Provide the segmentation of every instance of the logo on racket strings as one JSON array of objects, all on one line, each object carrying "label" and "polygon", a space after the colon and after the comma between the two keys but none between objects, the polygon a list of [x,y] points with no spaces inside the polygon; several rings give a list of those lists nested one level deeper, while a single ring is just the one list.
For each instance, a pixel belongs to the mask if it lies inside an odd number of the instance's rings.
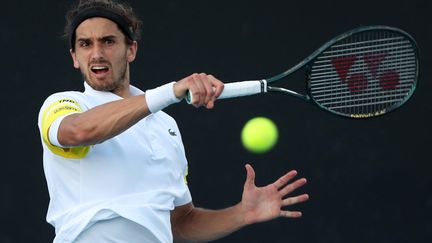
[{"label": "logo on racket strings", "polygon": [[[368,54],[361,56],[354,55],[332,58],[331,62],[342,83],[347,85],[349,91],[353,94],[361,93],[366,90],[370,80],[375,84],[378,83],[380,88],[385,91],[392,90],[396,88],[399,84],[400,79],[398,71],[392,70],[380,70],[379,68],[386,57],[388,53],[380,53],[376,54]],[[361,67],[354,67],[354,63],[361,61],[364,63],[367,68]]]}]

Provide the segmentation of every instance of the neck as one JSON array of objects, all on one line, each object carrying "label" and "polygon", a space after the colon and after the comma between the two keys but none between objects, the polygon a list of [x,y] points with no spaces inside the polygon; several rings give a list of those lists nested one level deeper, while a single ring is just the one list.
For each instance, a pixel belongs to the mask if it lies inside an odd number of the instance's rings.
[{"label": "neck", "polygon": [[129,86],[130,86],[130,80],[129,69],[129,65],[127,65],[125,75],[123,78],[123,80],[119,86],[113,90],[111,92],[123,98],[127,98],[132,96]]}]

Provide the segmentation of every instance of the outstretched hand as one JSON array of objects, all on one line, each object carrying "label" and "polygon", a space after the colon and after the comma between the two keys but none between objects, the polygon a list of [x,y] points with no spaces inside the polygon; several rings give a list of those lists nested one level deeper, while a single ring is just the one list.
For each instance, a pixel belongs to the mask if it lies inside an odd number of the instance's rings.
[{"label": "outstretched hand", "polygon": [[293,182],[289,183],[297,174],[297,171],[293,170],[285,174],[273,183],[263,187],[257,187],[255,184],[255,173],[251,165],[246,164],[247,176],[242,197],[241,205],[245,212],[245,220],[246,224],[249,224],[266,221],[279,217],[297,218],[302,216],[302,213],[298,211],[290,211],[283,209],[283,207],[292,205],[306,201],[310,198],[308,194],[304,194],[296,196],[287,196],[298,188],[304,185],[307,182],[305,178],[298,179]]}]

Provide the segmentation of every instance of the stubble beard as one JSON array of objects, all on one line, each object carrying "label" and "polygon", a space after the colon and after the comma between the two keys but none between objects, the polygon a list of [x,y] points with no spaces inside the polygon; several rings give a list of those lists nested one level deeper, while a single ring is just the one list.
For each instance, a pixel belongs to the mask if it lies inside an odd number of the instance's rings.
[{"label": "stubble beard", "polygon": [[126,61],[121,67],[118,72],[118,76],[112,69],[111,71],[113,76],[112,79],[106,80],[102,82],[98,80],[99,81],[94,81],[95,78],[90,75],[89,72],[87,75],[86,71],[81,69],[81,73],[83,78],[87,83],[90,86],[95,90],[102,91],[111,92],[121,87],[122,84],[126,81],[127,77],[127,67],[128,63]]}]

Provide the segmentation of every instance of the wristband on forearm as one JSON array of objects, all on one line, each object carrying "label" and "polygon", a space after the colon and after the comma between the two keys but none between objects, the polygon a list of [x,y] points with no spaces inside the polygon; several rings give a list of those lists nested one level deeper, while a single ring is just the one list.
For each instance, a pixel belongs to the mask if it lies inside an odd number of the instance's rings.
[{"label": "wristband on forearm", "polygon": [[147,90],[146,89],[145,96],[146,101],[149,111],[152,113],[154,113],[165,108],[166,107],[172,104],[177,103],[181,101],[181,99],[177,98],[174,93],[173,86],[175,82],[171,82],[171,83],[166,84],[153,89]]}]

